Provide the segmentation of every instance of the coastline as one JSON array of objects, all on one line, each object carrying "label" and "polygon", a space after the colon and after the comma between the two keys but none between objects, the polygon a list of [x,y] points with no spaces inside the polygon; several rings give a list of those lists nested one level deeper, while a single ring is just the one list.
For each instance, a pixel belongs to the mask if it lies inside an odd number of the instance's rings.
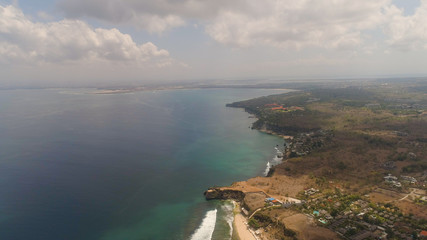
[{"label": "coastline", "polygon": [[[233,227],[231,240],[256,240],[265,239],[274,236],[266,232],[262,229],[256,230],[249,226],[249,221],[257,211],[264,209],[266,198],[274,198],[283,203],[301,203],[301,200],[296,198],[297,193],[302,190],[307,183],[307,175],[297,179],[290,177],[276,177],[273,182],[287,185],[285,188],[287,193],[276,192],[271,190],[268,186],[272,178],[267,174],[264,176],[254,176],[246,180],[240,182],[236,182],[229,186],[209,188],[205,193],[206,199],[231,200],[235,203],[235,208],[233,211]],[[275,131],[267,129],[266,125],[255,127],[254,123],[260,119],[256,114],[248,112],[243,108],[249,114],[248,118],[255,119],[250,128],[259,132],[277,137],[285,142],[294,140],[294,136],[286,134],[282,134]],[[255,201],[246,199],[255,197],[257,198]],[[285,158],[281,158],[281,162],[285,160]],[[299,231],[298,235],[302,234]]]},{"label": "coastline", "polygon": [[248,117],[256,120],[252,123],[251,130],[256,130],[263,133],[279,137],[286,140],[292,140],[293,138],[294,137],[290,135],[286,135],[280,134],[272,130],[267,130],[265,126],[264,126],[261,128],[255,127],[253,126],[255,122],[259,120],[259,119],[255,114],[247,112],[250,116]]},{"label": "coastline", "polygon": [[[250,85],[239,85],[233,86],[211,85],[201,86],[199,85],[178,85],[174,86],[146,86],[140,87],[118,88],[100,88],[96,90],[89,93],[90,94],[118,94],[138,92],[145,91],[153,91],[174,90],[184,90],[207,89],[229,89],[238,88],[255,89]],[[292,92],[290,91],[299,91],[293,89],[283,88],[279,88],[262,87],[257,89],[281,90],[286,91]]]},{"label": "coastline", "polygon": [[[265,205],[265,199],[270,198],[274,198],[278,200],[282,203],[290,204],[301,203],[301,200],[295,197],[310,181],[307,175],[297,178],[286,176],[272,178],[267,174],[264,176],[254,176],[246,180],[240,182],[236,182],[229,186],[209,188],[205,193],[206,199],[231,200],[235,202],[235,208],[233,212],[234,219],[233,219],[231,240],[255,240],[266,239],[272,237],[277,237],[272,233],[268,232],[263,229],[255,230],[249,226],[249,220],[259,211],[264,209]],[[278,137],[286,142],[294,140],[294,136],[290,135],[281,134],[272,130],[268,130],[265,126],[259,127],[254,127],[254,123],[259,119],[257,115],[246,111],[255,121],[252,124],[251,129],[270,135]],[[279,191],[271,191],[270,184],[274,185],[277,184],[286,185]],[[294,234],[301,238],[304,231],[300,231],[294,232],[290,230]],[[311,225],[315,223],[304,218],[304,224]],[[271,230],[275,231],[274,226]],[[285,157],[280,160],[284,161]]]},{"label": "coastline", "polygon": [[293,136],[287,135],[285,135],[279,134],[271,130],[261,129],[252,128],[263,133],[265,133],[271,135],[277,136],[287,140],[288,139],[293,139]]},{"label": "coastline", "polygon": [[239,203],[235,203],[235,208],[233,211],[234,215],[233,226],[233,232],[232,239],[235,240],[258,240],[258,239],[254,234],[248,227],[247,218],[242,215],[242,211],[240,209],[240,205]]},{"label": "coastline", "polygon": [[[395,105],[388,102],[381,103],[381,110],[369,108],[380,104],[368,104],[376,101],[375,93],[383,90],[360,90],[355,96],[352,88],[318,90],[291,96],[279,95],[227,104],[227,107],[242,108],[257,120],[250,128],[270,135],[274,135],[285,139],[285,152],[289,158],[264,177],[256,177],[224,187],[209,188],[206,192],[206,199],[233,199],[240,202],[242,208],[235,215],[234,225],[238,236],[246,235],[245,239],[303,239],[307,240],[334,239],[360,239],[398,236],[399,239],[411,238],[408,228],[412,233],[412,237],[426,227],[416,222],[407,223],[407,219],[425,219],[425,215],[417,212],[425,212],[426,207],[420,207],[418,199],[426,197],[425,185],[417,182],[427,180],[424,169],[425,163],[412,163],[425,159],[425,136],[423,110],[404,110],[396,112],[396,105],[403,109],[424,109],[421,105],[408,105],[400,99],[389,98],[401,104]],[[419,197],[410,199],[403,196],[416,189],[413,185],[418,185]],[[398,115],[407,122],[395,119],[394,115]],[[295,111],[285,106],[297,106]],[[389,191],[396,195],[392,197],[388,196]],[[419,96],[419,92],[413,91],[414,96]],[[360,229],[353,226],[368,226]],[[361,99],[369,103],[360,103]],[[374,121],[370,119],[382,119]]]},{"label": "coastline", "polygon": [[[231,238],[231,240],[260,240],[262,236],[258,237],[255,231],[251,229],[248,223],[249,218],[243,213],[241,204],[244,202],[243,198],[240,198],[239,194],[233,193],[229,193],[216,199],[224,199],[222,200],[230,199],[234,199],[232,201],[235,207],[233,210],[233,222],[232,224],[233,228]],[[257,188],[251,187],[245,184],[249,180],[257,177],[257,175],[242,182],[235,183],[231,186],[227,187],[222,187],[223,190],[228,188],[232,191],[236,190],[239,192],[241,191],[244,195],[249,192],[263,192],[268,197],[264,190]],[[284,140],[292,140],[294,136],[279,134],[273,131],[262,128],[254,128],[252,125],[251,129],[267,134],[271,135],[276,136]],[[249,113],[249,118],[253,118],[258,120],[258,117],[254,114]],[[299,201],[300,200],[286,197],[286,199],[291,199]],[[212,198],[215,199],[216,197]]]}]

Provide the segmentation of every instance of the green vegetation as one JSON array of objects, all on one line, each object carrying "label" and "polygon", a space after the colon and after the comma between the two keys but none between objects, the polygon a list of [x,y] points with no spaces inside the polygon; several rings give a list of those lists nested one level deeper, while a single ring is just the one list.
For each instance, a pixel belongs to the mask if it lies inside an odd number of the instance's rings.
[{"label": "green vegetation", "polygon": [[254,218],[250,218],[248,222],[249,226],[255,229],[257,229],[261,227],[262,225]]},{"label": "green vegetation", "polygon": [[[427,83],[422,81],[415,80],[403,82],[391,81],[387,83],[383,81],[370,83],[363,87],[320,88],[263,97],[230,104],[227,106],[244,108],[248,112],[254,114],[258,120],[253,124],[253,128],[284,135],[292,135],[299,140],[293,140],[295,144],[299,141],[302,146],[298,150],[295,146],[292,151],[287,152],[288,158],[299,159],[294,161],[290,160],[286,165],[275,167],[275,173],[297,176],[311,171],[316,176],[339,180],[351,183],[349,187],[361,189],[370,184],[378,184],[384,175],[391,172],[395,174],[404,173],[420,173],[427,169],[427,95],[420,89],[427,89]],[[314,133],[308,137],[300,134]]]},{"label": "green vegetation", "polygon": [[[281,236],[284,236],[289,237],[292,239],[296,239],[296,233],[290,229],[286,228],[286,227],[282,222],[275,220],[271,219],[273,218],[267,214],[265,214],[261,211],[255,214],[248,222],[249,226],[255,229],[264,228],[269,227],[275,229],[276,233],[276,237],[281,238]],[[270,210],[272,209],[267,209]]]},{"label": "green vegetation", "polygon": [[[256,116],[258,120],[253,124],[253,128],[281,135],[291,135],[293,140],[287,140],[284,147],[287,161],[276,166],[269,176],[274,178],[280,175],[297,178],[309,176],[310,182],[304,191],[298,193],[297,198],[304,200],[302,205],[292,206],[290,210],[304,213],[313,217],[320,226],[328,228],[348,238],[352,238],[359,234],[371,234],[371,240],[385,236],[389,239],[415,238],[420,229],[427,229],[425,192],[418,195],[412,192],[426,190],[427,176],[427,114],[427,81],[373,82],[361,87],[343,87],[331,86],[314,89],[306,87],[302,91],[265,97],[229,104],[228,107],[239,107]],[[284,226],[278,228],[280,221],[271,213],[260,211],[250,221],[250,225],[255,228],[265,228],[271,225],[280,230],[279,239],[284,236],[295,237]]]}]

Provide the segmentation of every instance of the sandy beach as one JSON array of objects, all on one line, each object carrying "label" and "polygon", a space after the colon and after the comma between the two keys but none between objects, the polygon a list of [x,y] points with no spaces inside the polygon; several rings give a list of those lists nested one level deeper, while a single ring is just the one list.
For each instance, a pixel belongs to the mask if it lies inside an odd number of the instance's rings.
[{"label": "sandy beach", "polygon": [[246,225],[247,223],[246,218],[241,214],[239,213],[235,215],[234,222],[234,229],[235,229],[240,240],[257,240],[252,234]]}]

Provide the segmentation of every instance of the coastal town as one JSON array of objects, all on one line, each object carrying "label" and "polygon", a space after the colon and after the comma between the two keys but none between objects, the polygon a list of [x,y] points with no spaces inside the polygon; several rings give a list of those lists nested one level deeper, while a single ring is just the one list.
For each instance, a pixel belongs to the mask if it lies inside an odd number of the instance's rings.
[{"label": "coastal town", "polygon": [[334,89],[315,92],[306,92],[291,94],[283,97],[279,95],[230,104],[229,107],[242,107],[257,118],[252,128],[282,137],[284,142],[280,149],[283,158],[281,163],[272,167],[266,177],[256,177],[243,182],[237,182],[228,187],[209,188],[205,193],[206,199],[231,199],[238,202],[237,214],[245,217],[239,218],[252,238],[239,238],[260,240],[287,239],[344,239],[353,240],[376,239],[427,239],[427,196],[426,135],[426,102],[423,95],[411,95],[413,100],[386,98],[382,101],[372,99],[370,93],[362,90],[358,93],[351,93],[344,89]]},{"label": "coastal town", "polygon": [[[361,240],[366,239],[427,239],[427,212],[421,213],[413,209],[408,212],[404,213],[395,204],[404,205],[427,206],[427,171],[420,177],[414,177],[402,175],[398,177],[391,174],[384,175],[383,180],[371,193],[361,195],[348,193],[339,185],[331,181],[324,184],[317,184],[320,188],[311,187],[298,192],[295,198],[280,196],[276,198],[271,196],[261,189],[255,192],[246,192],[241,196],[227,196],[226,198],[236,199],[242,201],[241,212],[248,219],[247,228],[253,235],[254,239],[277,239],[275,234],[271,235],[273,223],[285,220],[279,217],[281,212],[287,213],[292,212],[291,217],[300,214],[304,214],[307,221],[317,226],[328,229],[336,234],[335,239]],[[285,142],[285,149],[291,153],[299,152],[293,146],[305,146],[292,144],[301,141],[301,137]],[[297,232],[287,228],[286,235],[289,239],[297,239]],[[272,210],[276,213],[271,215]],[[387,201],[382,201],[385,197]],[[260,206],[261,199],[263,202]]]},{"label": "coastal town", "polygon": [[[427,225],[426,212],[402,212],[398,206],[406,205],[427,206],[427,171],[421,178],[417,179],[413,177],[402,176],[398,179],[403,183],[396,187],[397,177],[390,175],[384,176],[384,185],[395,189],[387,189],[379,186],[370,194],[361,195],[348,193],[331,181],[322,189],[312,188],[305,189],[297,194],[296,198],[280,196],[276,198],[269,195],[262,190],[255,192],[245,192],[242,201],[241,212],[248,219],[247,228],[253,235],[255,239],[278,239],[273,230],[278,225],[274,222],[285,221],[293,216],[304,214],[303,218],[317,227],[325,228],[336,234],[332,239],[347,239],[352,240],[375,239],[427,239]],[[286,236],[290,239],[299,239],[295,230],[285,228]],[[385,201],[377,200],[381,195],[388,196],[389,200]],[[287,214],[285,218],[280,218],[282,214]],[[259,204],[263,198],[263,205]]]}]

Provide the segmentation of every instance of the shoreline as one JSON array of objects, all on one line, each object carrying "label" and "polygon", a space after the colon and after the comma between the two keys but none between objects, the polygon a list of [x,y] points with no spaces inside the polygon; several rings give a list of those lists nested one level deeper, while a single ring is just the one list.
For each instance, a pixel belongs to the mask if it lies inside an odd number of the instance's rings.
[{"label": "shoreline", "polygon": [[[398,85],[389,89],[366,87],[359,87],[360,94],[350,87],[314,90],[290,96],[282,95],[259,98],[227,104],[227,107],[243,108],[255,121],[250,129],[287,139],[284,147],[289,160],[273,169],[266,177],[256,177],[224,187],[210,188],[206,193],[206,199],[234,199],[240,202],[242,207],[235,215],[234,225],[238,236],[245,239],[276,239],[285,238],[313,240],[350,238],[354,239],[377,238],[389,235],[404,239],[413,237],[426,227],[418,220],[425,219],[426,207],[418,203],[426,198],[425,183],[426,179],[422,167],[425,162],[416,164],[412,162],[425,160],[425,121],[423,117],[424,105],[409,105],[407,101],[396,97],[390,90],[402,88]],[[378,104],[375,93],[383,92],[390,100]],[[291,113],[281,110],[286,106],[296,106],[304,112]],[[414,189],[420,192],[419,197],[406,198],[402,196]],[[413,90],[411,99],[423,99],[420,92]],[[371,106],[382,106],[379,110],[371,108]],[[295,135],[292,139],[283,135]],[[361,229],[353,226],[368,226]]]},{"label": "shoreline", "polygon": [[[255,120],[252,124],[252,126],[250,126],[251,130],[255,130],[260,132],[263,133],[279,137],[285,140],[291,140],[295,137],[291,135],[286,135],[280,134],[272,130],[267,130],[267,129],[263,127],[264,128],[258,128],[253,126],[254,123],[260,119],[254,114],[248,112],[243,108],[249,115],[248,119],[249,118],[255,119]],[[236,108],[236,107],[230,107],[232,108]],[[286,90],[288,90],[287,88]]]},{"label": "shoreline", "polygon": [[271,130],[259,129],[253,128],[253,130],[256,130],[263,133],[279,137],[284,139],[286,140],[290,139],[291,141],[294,137],[290,135],[283,135],[275,132]]},{"label": "shoreline", "polygon": [[98,89],[91,92],[88,94],[100,94],[98,95],[107,94],[117,94],[130,93],[146,91],[153,91],[176,90],[188,90],[209,89],[231,89],[235,88],[254,89],[264,89],[289,91],[289,92],[294,91],[299,91],[297,90],[285,88],[272,88],[264,87],[254,88],[249,85],[235,86],[214,86],[216,85],[208,86],[191,86],[179,85],[177,86],[156,86],[144,87],[122,88],[110,88],[112,89],[107,88],[103,89],[103,88]]},{"label": "shoreline", "polygon": [[254,232],[250,230],[247,222],[247,218],[243,216],[242,212],[240,209],[240,203],[235,203],[235,208],[233,211],[234,216],[233,223],[233,228],[232,239],[245,240],[258,240]]},{"label": "shoreline", "polygon": [[[228,193],[218,198],[214,197],[213,199],[225,200],[228,199],[233,199],[235,207],[233,211],[233,218],[231,240],[258,240],[263,239],[262,234],[258,236],[256,232],[248,225],[249,216],[245,216],[241,205],[244,200],[239,198],[238,194],[232,193]],[[259,132],[277,137],[283,140],[292,140],[295,136],[280,134],[272,130],[268,130],[263,128],[254,128],[253,125],[250,128]],[[271,196],[261,189],[257,188],[249,189],[248,190],[246,185],[246,189],[243,187],[236,191],[242,191],[243,195],[247,191],[252,192],[256,192],[261,191],[267,196]],[[250,118],[256,119],[255,121],[259,119],[256,115],[248,112]],[[226,187],[221,187],[224,189],[229,188],[235,190],[234,186],[230,186]],[[288,200],[293,200],[300,201],[300,200],[288,197],[285,198]],[[250,179],[255,178],[260,176],[255,176],[243,181],[244,183]],[[282,158],[281,161],[282,161],[286,158]],[[269,171],[270,173],[271,169],[270,167]],[[266,177],[265,175],[261,177]],[[206,191],[205,194],[206,197]],[[282,198],[282,196],[279,197]]]}]

